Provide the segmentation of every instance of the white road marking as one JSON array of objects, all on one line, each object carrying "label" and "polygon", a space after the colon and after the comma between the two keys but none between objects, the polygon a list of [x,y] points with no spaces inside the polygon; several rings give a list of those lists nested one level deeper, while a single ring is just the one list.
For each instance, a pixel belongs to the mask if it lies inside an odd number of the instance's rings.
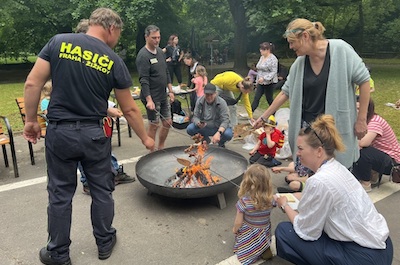
[{"label": "white road marking", "polygon": [[2,192],[12,190],[29,186],[38,184],[43,183],[47,181],[47,176],[42,176],[44,177],[40,177],[28,180],[18,182],[9,184],[7,184],[0,186],[0,192]]},{"label": "white road marking", "polygon": [[[0,192],[8,191],[16,189],[34,185],[42,183],[45,183],[47,180],[47,176],[41,176],[43,177],[38,177],[33,179],[22,181],[21,181],[14,183],[2,185],[0,187]],[[139,157],[133,157],[128,159],[122,160],[118,160],[119,164],[125,164],[134,163],[138,161],[141,157],[142,156],[137,156]],[[78,175],[80,175],[79,172],[78,170]]]},{"label": "white road marking", "polygon": [[400,189],[400,184],[398,184],[388,181],[386,181],[381,184],[379,188],[374,188],[373,187],[372,192],[368,193],[369,196],[373,202],[374,203],[378,202],[378,201],[382,200],[387,197],[394,193],[398,192]]}]

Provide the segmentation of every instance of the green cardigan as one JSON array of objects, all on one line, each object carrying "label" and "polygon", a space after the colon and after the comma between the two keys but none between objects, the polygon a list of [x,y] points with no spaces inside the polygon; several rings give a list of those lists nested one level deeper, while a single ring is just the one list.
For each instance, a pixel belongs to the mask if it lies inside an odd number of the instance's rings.
[{"label": "green cardigan", "polygon": [[[333,115],[337,127],[342,137],[346,150],[335,154],[338,161],[348,168],[352,166],[353,162],[357,161],[359,157],[359,149],[357,139],[354,132],[354,127],[357,117],[355,89],[355,84],[359,85],[370,80],[370,75],[363,61],[349,44],[342,40],[334,39],[329,40],[330,56],[331,60],[326,94],[325,113]],[[297,150],[296,141],[301,125],[304,68],[305,60],[305,56],[299,56],[290,68],[290,72],[282,90],[289,98],[290,102],[289,139],[290,146],[293,153],[293,158],[296,159],[296,154]]]}]

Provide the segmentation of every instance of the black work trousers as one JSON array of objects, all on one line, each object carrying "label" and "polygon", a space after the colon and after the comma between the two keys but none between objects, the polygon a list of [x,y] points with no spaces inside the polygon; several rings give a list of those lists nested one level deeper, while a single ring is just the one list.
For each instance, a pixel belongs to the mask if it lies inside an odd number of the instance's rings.
[{"label": "black work trousers", "polygon": [[112,195],[115,187],[112,170],[110,165],[111,157],[111,143],[110,138],[105,138],[101,122],[81,122],[50,122],[47,128],[45,141],[48,179],[48,184],[47,188],[49,201],[48,208],[48,232],[49,236],[47,250],[52,252],[52,257],[57,260],[66,260],[69,254],[72,205],[72,201],[77,185],[77,165],[80,160],[88,180],[92,199],[91,210],[91,216],[93,232],[99,251],[105,251],[109,249],[116,231],[112,226],[114,214],[114,201]]}]

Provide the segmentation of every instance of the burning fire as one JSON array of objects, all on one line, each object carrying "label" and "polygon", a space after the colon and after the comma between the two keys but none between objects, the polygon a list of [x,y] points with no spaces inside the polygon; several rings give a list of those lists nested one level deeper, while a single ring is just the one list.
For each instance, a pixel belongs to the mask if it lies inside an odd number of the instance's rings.
[{"label": "burning fire", "polygon": [[219,182],[221,178],[217,176],[212,176],[210,170],[210,164],[213,158],[212,156],[208,157],[205,161],[203,161],[205,152],[208,148],[208,145],[206,141],[203,141],[203,136],[197,134],[191,138],[195,140],[195,144],[190,145],[184,152],[188,154],[189,158],[194,158],[194,163],[186,159],[178,158],[178,162],[186,166],[177,170],[175,175],[171,177],[166,181],[166,185],[176,188],[191,188],[209,186],[213,185]]}]

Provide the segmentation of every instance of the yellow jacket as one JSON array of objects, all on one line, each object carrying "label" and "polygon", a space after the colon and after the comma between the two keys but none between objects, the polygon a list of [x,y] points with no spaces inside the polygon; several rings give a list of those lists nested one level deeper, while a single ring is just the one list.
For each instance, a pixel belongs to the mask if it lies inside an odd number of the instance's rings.
[{"label": "yellow jacket", "polygon": [[[211,83],[217,86],[221,89],[224,90],[228,90],[234,92],[239,93],[241,92],[237,85],[239,82],[243,81],[243,77],[242,77],[238,74],[232,71],[226,71],[215,76],[210,82]],[[247,112],[250,119],[254,117],[253,116],[250,100],[249,97],[249,93],[243,93],[241,99]]]}]

